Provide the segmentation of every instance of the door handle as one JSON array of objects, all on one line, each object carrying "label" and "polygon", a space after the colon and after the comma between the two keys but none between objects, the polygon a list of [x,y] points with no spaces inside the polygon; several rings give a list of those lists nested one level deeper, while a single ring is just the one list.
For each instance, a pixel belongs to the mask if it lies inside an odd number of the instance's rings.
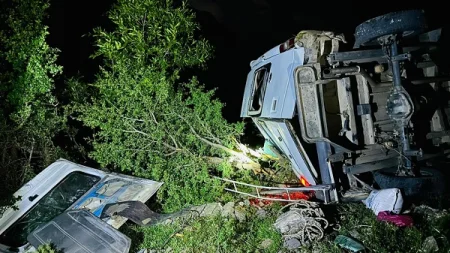
[{"label": "door handle", "polygon": [[33,201],[40,195],[34,194],[36,195],[30,196],[29,199],[28,197],[29,201]]}]

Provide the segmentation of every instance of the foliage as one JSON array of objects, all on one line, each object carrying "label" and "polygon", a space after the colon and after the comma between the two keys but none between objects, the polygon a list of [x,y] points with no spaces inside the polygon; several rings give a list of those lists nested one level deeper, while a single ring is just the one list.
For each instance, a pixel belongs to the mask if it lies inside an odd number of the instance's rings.
[{"label": "foliage", "polygon": [[[116,26],[112,32],[97,28],[94,33],[98,49],[94,56],[104,58],[104,63],[96,81],[88,86],[93,88],[93,92],[75,97],[90,97],[72,107],[76,118],[96,131],[92,142],[94,149],[90,156],[103,165],[139,176],[162,181],[166,183],[158,193],[158,197],[166,211],[172,211],[190,204],[197,204],[215,200],[221,195],[220,184],[210,178],[207,164],[203,157],[232,153],[236,139],[242,131],[243,126],[239,124],[229,124],[222,117],[222,103],[214,98],[214,91],[206,91],[194,76],[187,80],[180,80],[180,73],[188,68],[203,67],[210,55],[211,48],[205,40],[196,38],[195,33],[198,28],[194,20],[194,15],[184,4],[177,6],[171,0],[120,0],[109,13],[109,17]],[[86,85],[74,82],[73,91],[86,91]]]},{"label": "foliage", "polygon": [[63,251],[61,250],[56,249],[56,247],[54,245],[50,244],[47,244],[43,245],[39,246],[39,247],[36,252],[37,253],[63,253]]},{"label": "foliage", "polygon": [[49,125],[48,118],[55,118],[55,113],[57,102],[52,92],[54,88],[54,82],[53,78],[62,71],[62,67],[56,64],[57,53],[57,49],[49,47],[45,40],[48,34],[47,27],[42,23],[45,16],[45,12],[49,5],[47,1],[37,0],[18,1],[16,0],[11,8],[8,16],[5,21],[8,27],[0,33],[0,38],[2,42],[3,48],[1,56],[5,62],[1,77],[2,107],[5,118],[6,116],[16,124],[16,129],[30,123],[38,124],[32,133],[37,135],[46,133]]},{"label": "foliage", "polygon": [[[309,249],[320,250],[320,252],[341,252],[340,248],[333,244],[333,240],[338,234],[342,234],[357,239],[371,252],[424,252],[422,246],[425,239],[429,236],[434,236],[439,243],[440,252],[447,252],[449,248],[449,243],[450,235],[448,232],[448,227],[450,215],[445,215],[438,218],[429,219],[425,219],[419,215],[413,214],[414,222],[414,226],[409,228],[399,228],[393,225],[383,222],[377,221],[375,216],[372,211],[360,203],[353,203],[351,204],[341,204],[336,207],[336,222],[341,225],[341,229],[337,232],[331,232],[326,239],[310,247]],[[327,213],[332,213],[332,210],[323,210]],[[332,221],[335,218],[329,217]]]},{"label": "foliage", "polygon": [[[168,226],[139,227],[131,226],[122,229],[124,233],[133,238],[133,246],[135,250],[145,248],[164,251],[170,248],[175,252],[277,252],[283,252],[282,247],[283,242],[280,234],[275,231],[273,225],[281,206],[275,205],[266,210],[268,215],[263,220],[254,216],[255,209],[249,209],[247,214],[248,220],[241,223],[235,220],[221,217],[204,218],[187,222],[183,224],[175,224]],[[345,252],[333,242],[337,235],[342,234],[359,240],[366,248],[368,252],[426,252],[422,247],[425,239],[429,236],[434,236],[439,244],[439,252],[448,252],[450,235],[448,227],[450,215],[443,210],[443,214],[433,215],[427,218],[413,213],[414,227],[408,228],[400,228],[384,222],[377,221],[375,215],[361,203],[352,203],[344,204],[323,206],[324,213],[331,224],[340,224],[340,229],[335,231],[332,227],[327,230],[324,237],[321,241],[300,248],[298,252],[313,252],[334,253]],[[269,249],[261,250],[261,242],[266,239],[270,239],[273,243]]]},{"label": "foliage", "polygon": [[[234,219],[219,216],[199,219],[183,224],[162,225],[149,227],[134,227],[125,232],[130,236],[135,237],[134,246],[136,251],[143,248],[157,250],[170,248],[175,252],[279,252],[282,243],[281,236],[275,229],[273,224],[276,218],[272,215],[262,219],[249,215],[251,218],[244,222],[240,222]],[[261,243],[267,239],[272,240],[272,244],[266,249],[261,249]]]},{"label": "foliage", "polygon": [[340,218],[343,226],[340,232],[349,236],[351,231],[357,231],[361,236],[360,240],[368,249],[375,250],[378,252],[404,252],[405,249],[411,249],[411,252],[418,252],[422,245],[422,233],[416,227],[408,228],[399,228],[393,225],[383,222],[377,221],[375,216],[371,210],[367,208],[362,204],[349,204],[339,206]]},{"label": "foliage", "polygon": [[53,93],[54,87],[54,77],[62,72],[62,68],[55,63],[58,51],[48,46],[45,40],[48,34],[47,28],[43,23],[45,12],[49,5],[47,0],[1,1],[2,7],[0,38],[0,139],[1,144],[0,157],[0,191],[2,195],[0,206],[11,204],[11,194],[22,184],[33,177],[35,173],[53,161],[57,156],[58,151],[53,144],[52,137],[64,126],[64,121],[58,111],[58,103]]}]

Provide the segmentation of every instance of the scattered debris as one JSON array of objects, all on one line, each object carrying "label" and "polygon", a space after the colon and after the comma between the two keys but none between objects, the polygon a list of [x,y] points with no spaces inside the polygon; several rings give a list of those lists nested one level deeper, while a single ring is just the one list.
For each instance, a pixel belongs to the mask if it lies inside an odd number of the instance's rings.
[{"label": "scattered debris", "polygon": [[269,239],[266,239],[262,241],[260,247],[260,249],[266,249],[270,247],[273,243],[273,240]]},{"label": "scattered debris", "polygon": [[[317,203],[305,201],[301,201],[295,203],[289,204],[282,208],[281,211],[289,207],[289,210],[281,214],[276,221],[274,225],[277,230],[281,233],[285,241],[285,245],[290,239],[297,239],[300,243],[298,247],[317,241],[323,238],[324,234],[324,229],[328,227],[328,222],[325,218],[322,210]],[[289,245],[292,245],[292,241]]]},{"label": "scattered debris", "polygon": [[376,214],[377,216],[379,212],[385,211],[389,211],[396,214],[400,214],[403,204],[403,197],[401,193],[400,189],[394,188],[389,189],[377,190],[372,191],[367,199],[362,202]]},{"label": "scattered debris", "polygon": [[422,252],[428,253],[437,252],[439,251],[439,248],[436,239],[432,236],[430,236],[426,238],[422,246]]},{"label": "scattered debris", "polygon": [[359,252],[364,250],[365,248],[363,245],[352,238],[342,235],[338,235],[334,241],[334,243],[338,245],[343,248],[347,249],[353,252]]},{"label": "scattered debris", "polygon": [[413,225],[413,220],[411,216],[407,215],[396,214],[386,211],[382,211],[384,212],[379,212],[377,216],[377,220],[382,221],[384,221],[395,225],[399,227],[409,227]]}]

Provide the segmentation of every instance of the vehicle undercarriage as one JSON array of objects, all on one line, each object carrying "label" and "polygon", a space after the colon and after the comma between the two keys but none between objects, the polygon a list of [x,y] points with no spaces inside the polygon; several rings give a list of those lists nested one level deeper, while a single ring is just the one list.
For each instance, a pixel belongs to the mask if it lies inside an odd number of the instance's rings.
[{"label": "vehicle undercarriage", "polygon": [[[345,40],[342,36],[329,32],[305,31],[300,33],[295,40],[296,45],[305,47],[305,64],[297,68],[295,73],[296,81],[297,111],[302,139],[307,143],[316,143],[322,184],[339,184],[347,180],[349,185],[341,187],[347,189],[358,184],[353,175],[372,172],[375,180],[381,188],[402,187],[406,195],[414,195],[426,191],[442,191],[444,187],[441,173],[430,166],[436,166],[437,157],[443,160],[450,151],[448,145],[450,141],[449,122],[450,77],[438,66],[439,60],[437,52],[441,30],[427,31],[424,13],[418,10],[392,13],[369,20],[356,27],[354,51],[339,51],[339,47]],[[347,174],[346,180],[335,179],[339,173]]]}]

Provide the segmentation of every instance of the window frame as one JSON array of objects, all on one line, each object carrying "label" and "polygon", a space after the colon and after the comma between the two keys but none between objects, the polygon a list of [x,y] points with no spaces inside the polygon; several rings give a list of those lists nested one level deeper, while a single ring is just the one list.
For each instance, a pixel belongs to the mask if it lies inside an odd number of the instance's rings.
[{"label": "window frame", "polygon": [[[76,173],[81,174],[86,176],[90,176],[96,179],[95,183],[88,189],[78,198],[69,205],[65,210],[60,213],[62,213],[70,209],[78,200],[82,198],[87,194],[88,194],[91,189],[100,182],[102,181],[103,177],[100,175],[79,170],[73,170],[62,178],[61,179],[61,180],[49,190],[35,203],[24,213],[11,224],[4,232],[0,234],[0,237],[7,233],[19,222],[27,215],[36,208],[38,204],[42,201],[58,187],[63,183],[72,175]],[[11,246],[7,244],[5,244],[5,242],[0,241],[0,245],[3,245],[8,247],[12,249],[19,249],[25,247],[28,243],[23,244],[25,245],[15,246]]]},{"label": "window frame", "polygon": [[[264,99],[268,83],[271,81],[271,63],[268,63],[264,65],[255,70],[254,73],[252,85],[251,94],[249,101],[248,110],[248,114],[251,116],[260,116],[264,105]],[[263,82],[261,86],[257,86],[257,81],[258,75],[260,71],[265,71],[263,79]],[[253,108],[253,104],[255,100],[260,98],[261,100],[261,104],[257,111]]]}]

